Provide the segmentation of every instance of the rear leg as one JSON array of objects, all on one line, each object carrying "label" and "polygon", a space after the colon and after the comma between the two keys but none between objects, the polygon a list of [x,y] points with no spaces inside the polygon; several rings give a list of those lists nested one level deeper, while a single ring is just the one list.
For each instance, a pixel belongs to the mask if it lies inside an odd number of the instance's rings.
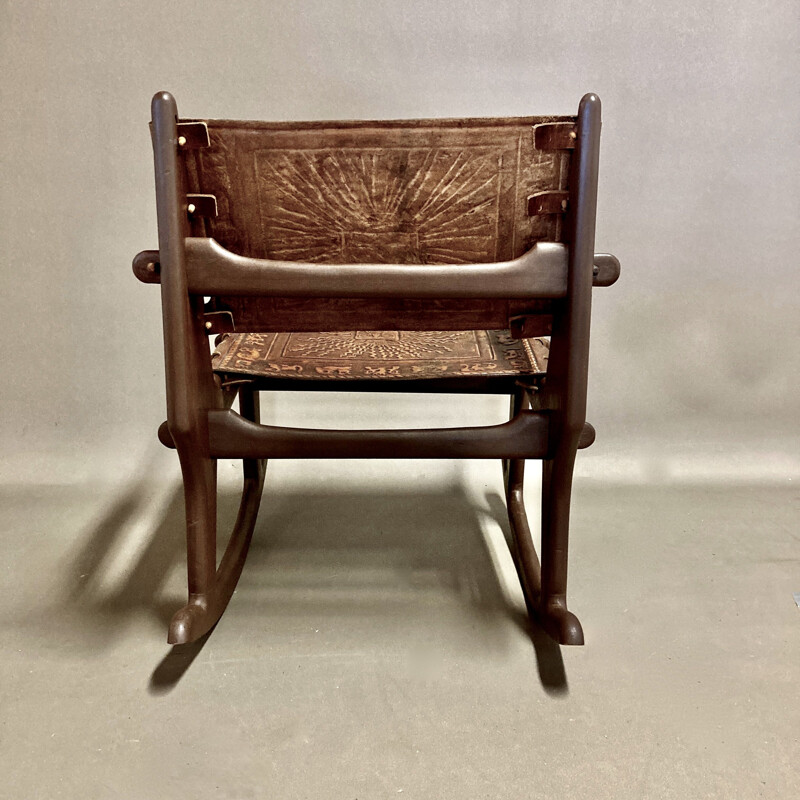
[{"label": "rear leg", "polygon": [[[216,502],[217,496],[216,459],[182,458],[187,518],[187,554],[189,597],[188,603],[175,614],[169,628],[168,643],[181,644],[195,641],[206,633],[217,623],[228,604],[242,571],[257,518],[263,487],[266,459],[243,459],[243,490],[238,513],[227,547],[217,569],[216,564]],[[259,395],[248,386],[240,390],[239,399],[242,416],[259,423]]]}]

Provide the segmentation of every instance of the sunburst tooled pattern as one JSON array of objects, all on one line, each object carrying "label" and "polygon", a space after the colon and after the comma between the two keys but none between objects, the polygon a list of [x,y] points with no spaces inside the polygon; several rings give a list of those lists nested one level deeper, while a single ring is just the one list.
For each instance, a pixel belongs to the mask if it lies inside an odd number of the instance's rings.
[{"label": "sunburst tooled pattern", "polygon": [[283,355],[287,357],[340,359],[399,360],[413,360],[428,359],[433,356],[438,358],[459,357],[474,357],[480,355],[474,332],[404,332],[386,331],[360,332],[300,333],[292,335],[283,349]]},{"label": "sunburst tooled pattern", "polygon": [[467,263],[496,260],[500,179],[503,155],[497,148],[462,148],[395,147],[378,149],[262,150],[253,153],[263,232],[272,258],[336,263],[392,262],[397,263]]}]

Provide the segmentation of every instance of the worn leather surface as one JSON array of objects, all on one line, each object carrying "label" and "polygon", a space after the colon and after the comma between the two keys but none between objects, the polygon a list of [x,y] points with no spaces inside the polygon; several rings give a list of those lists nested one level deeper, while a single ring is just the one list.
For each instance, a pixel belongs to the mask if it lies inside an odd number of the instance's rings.
[{"label": "worn leather surface", "polygon": [[336,332],[250,333],[226,335],[212,356],[214,371],[273,378],[330,380],[419,379],[496,376],[528,376],[546,372],[549,340],[542,338],[515,340],[505,331],[358,331]]},{"label": "worn leather surface", "polygon": [[536,123],[573,118],[530,117],[468,120],[411,120],[380,122],[269,123],[208,120],[210,146],[192,151],[187,160],[187,191],[215,194],[220,212],[198,234],[211,236],[233,252],[251,257],[329,263],[428,263],[451,264],[499,261],[517,257],[538,241],[561,241],[562,215],[558,213],[532,217],[527,214],[527,196],[538,192],[567,189],[569,150],[535,150],[532,129]]},{"label": "worn leather surface", "polygon": [[[515,259],[539,241],[563,241],[564,213],[528,216],[527,197],[543,191],[568,191],[570,150],[536,150],[532,128],[542,122],[575,121],[572,117],[543,116],[522,118],[283,123],[207,120],[210,146],[186,152],[183,161],[187,192],[215,195],[219,214],[212,219],[195,215],[190,222],[193,236],[211,236],[231,252],[250,257],[325,263],[420,263],[453,265]],[[259,331],[388,328],[426,329],[436,327],[466,330],[507,326],[510,315],[550,312],[533,302],[512,310],[504,300],[441,300],[418,308],[396,299],[237,298],[215,297],[216,308],[231,311],[238,330]],[[284,304],[293,308],[285,319],[275,317]]]},{"label": "worn leather surface", "polygon": [[[501,261],[516,258],[539,241],[563,241],[564,214],[528,215],[527,197],[540,191],[568,191],[570,150],[535,150],[532,127],[543,122],[574,121],[573,117],[544,116],[511,118],[333,122],[261,122],[207,120],[210,146],[186,152],[183,160],[187,192],[215,195],[219,213],[215,218],[193,217],[190,224],[194,236],[211,236],[229,250],[243,256],[334,264],[379,262],[449,264]],[[436,306],[409,307],[408,300],[385,299],[241,297],[215,297],[216,308],[231,311],[238,330],[264,331],[399,328],[422,330],[434,327],[464,330],[507,326],[511,315],[550,313],[534,301],[512,309],[502,300],[439,300]],[[281,316],[284,305],[292,309]]]}]

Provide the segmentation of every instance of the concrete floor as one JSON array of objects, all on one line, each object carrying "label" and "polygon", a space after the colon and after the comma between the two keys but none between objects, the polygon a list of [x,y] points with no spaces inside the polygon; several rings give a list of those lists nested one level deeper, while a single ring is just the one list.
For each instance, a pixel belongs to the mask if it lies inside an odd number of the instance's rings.
[{"label": "concrete floor", "polygon": [[[768,485],[628,485],[581,478],[574,492],[570,606],[582,619],[588,642],[584,648],[559,648],[527,623],[506,544],[498,467],[492,464],[352,462],[343,464],[271,463],[259,524],[238,591],[220,625],[201,646],[170,649],[165,643],[165,622],[182,601],[181,502],[174,480],[159,490],[150,479],[121,488],[39,486],[2,489],[4,559],[0,614],[4,654],[0,667],[0,796],[11,798],[359,798],[796,798],[800,767],[800,613],[791,594],[800,590],[797,482]],[[224,465],[221,516],[230,521],[235,501],[232,465]],[[302,492],[302,479],[316,480],[310,495]],[[536,509],[536,484],[532,484],[528,508]]]}]

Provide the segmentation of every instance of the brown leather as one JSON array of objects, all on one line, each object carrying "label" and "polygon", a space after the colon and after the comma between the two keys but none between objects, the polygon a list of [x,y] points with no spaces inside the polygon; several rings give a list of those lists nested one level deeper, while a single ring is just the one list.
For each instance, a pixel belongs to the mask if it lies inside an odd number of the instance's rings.
[{"label": "brown leather", "polygon": [[530,217],[527,208],[527,196],[543,191],[567,189],[569,151],[535,150],[533,126],[548,122],[575,122],[573,117],[524,117],[520,118],[298,123],[277,123],[207,120],[210,146],[186,153],[187,192],[216,195],[219,215],[192,225],[198,235],[208,235],[236,254],[258,258],[333,263],[409,263],[454,264],[501,261],[520,256],[538,241],[561,241],[561,214]]},{"label": "brown leather", "polygon": [[516,340],[505,331],[478,331],[358,331],[336,332],[250,333],[226,335],[212,356],[212,366],[216,372],[273,378],[331,380],[395,380],[498,376],[530,376],[546,372],[550,340],[539,338]]},{"label": "brown leather", "polygon": [[[520,256],[538,242],[564,242],[564,212],[529,217],[528,197],[541,192],[569,190],[571,150],[535,149],[533,127],[546,123],[574,124],[575,117],[536,116],[519,118],[286,123],[208,120],[209,146],[185,151],[185,187],[189,193],[213,194],[217,200],[217,217],[190,216],[191,235],[212,237],[232,253],[253,258],[329,263],[448,264],[458,276],[460,264],[506,261]],[[512,310],[507,302],[491,299],[437,300],[437,307],[390,298],[362,300],[308,297],[284,319],[277,320],[274,309],[297,298],[215,297],[217,309],[231,311],[238,331],[318,330],[332,324],[340,330],[405,327],[422,331],[432,326],[432,314],[444,313],[435,324],[452,329],[507,328],[510,315],[552,313],[548,300],[518,301]],[[536,333],[548,333],[549,315]]]}]

